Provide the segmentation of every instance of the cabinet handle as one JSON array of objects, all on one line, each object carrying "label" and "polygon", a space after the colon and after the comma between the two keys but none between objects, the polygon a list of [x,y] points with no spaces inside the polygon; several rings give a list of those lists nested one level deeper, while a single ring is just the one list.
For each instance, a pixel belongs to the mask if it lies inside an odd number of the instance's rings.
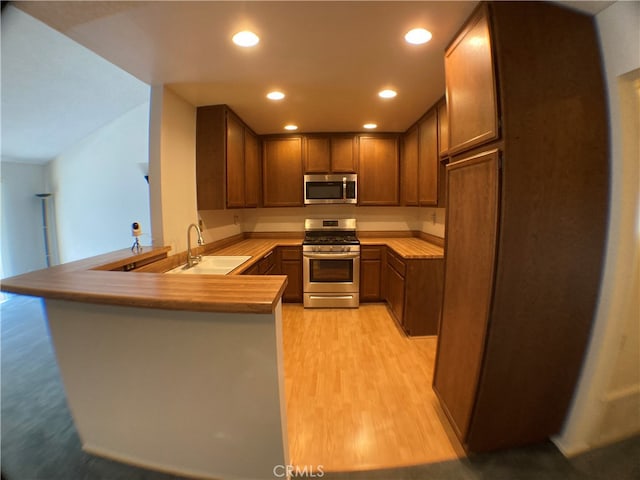
[{"label": "cabinet handle", "polygon": [[266,259],[273,254],[273,250],[267,253],[267,254],[263,256],[263,259]]}]

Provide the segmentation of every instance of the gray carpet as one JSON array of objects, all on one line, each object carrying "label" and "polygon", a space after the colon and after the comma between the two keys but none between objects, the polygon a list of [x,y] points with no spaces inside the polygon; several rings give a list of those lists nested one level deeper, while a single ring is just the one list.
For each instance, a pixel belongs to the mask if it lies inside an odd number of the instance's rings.
[{"label": "gray carpet", "polygon": [[[137,468],[89,455],[83,452],[68,409],[47,328],[41,301],[33,298],[11,295],[9,300],[1,305],[1,461],[3,475],[6,480],[163,480],[183,478]],[[466,459],[408,468],[363,472],[325,473],[322,478],[328,480],[547,480],[640,480],[640,436],[567,460],[550,442],[530,447],[471,457]]]}]

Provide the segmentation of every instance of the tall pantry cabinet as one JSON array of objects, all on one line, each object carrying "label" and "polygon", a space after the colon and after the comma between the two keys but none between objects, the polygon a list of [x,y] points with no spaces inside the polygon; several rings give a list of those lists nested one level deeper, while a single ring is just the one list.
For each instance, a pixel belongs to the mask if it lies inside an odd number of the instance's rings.
[{"label": "tall pantry cabinet", "polygon": [[602,269],[607,217],[608,187],[607,129],[604,89],[596,30],[592,18],[555,5],[539,2],[494,2],[480,4],[445,52],[450,163],[447,167],[447,203],[444,295],[433,386],[454,429],[467,451],[480,452],[541,441],[558,432],[563,425],[583,360],[594,315]]}]

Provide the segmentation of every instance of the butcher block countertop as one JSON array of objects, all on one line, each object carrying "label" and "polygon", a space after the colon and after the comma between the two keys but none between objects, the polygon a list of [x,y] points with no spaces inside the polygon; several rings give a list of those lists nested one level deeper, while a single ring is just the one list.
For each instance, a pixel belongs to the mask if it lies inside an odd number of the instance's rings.
[{"label": "butcher block countertop", "polygon": [[1,289],[7,292],[49,298],[92,303],[177,310],[241,313],[272,313],[281,297],[287,282],[286,276],[277,275],[269,276],[168,275],[157,273],[141,273],[137,271],[105,271],[104,266],[115,268],[140,262],[155,256],[162,260],[169,248],[156,248],[146,247],[141,254],[134,254],[126,249],[9,278],[2,281]]},{"label": "butcher block countertop", "polygon": [[[252,238],[236,237],[201,247],[198,253],[205,255],[222,255],[226,256],[247,255],[252,257],[226,276],[212,275],[163,275],[167,271],[187,261],[185,252],[168,257],[169,247],[146,247],[139,253],[132,253],[129,248],[5,279],[1,283],[1,291],[40,297],[94,303],[177,310],[247,313],[271,313],[278,303],[287,284],[287,277],[282,275],[248,276],[240,275],[278,246],[301,246],[303,236],[270,234]],[[417,237],[373,235],[364,234],[359,237],[362,245],[385,245],[391,248],[400,256],[407,259],[443,258],[443,248]]]},{"label": "butcher block countertop", "polygon": [[443,248],[439,246],[416,237],[371,237],[361,236],[359,239],[362,245],[385,245],[393,250],[401,257],[407,259],[435,259],[444,257]]}]

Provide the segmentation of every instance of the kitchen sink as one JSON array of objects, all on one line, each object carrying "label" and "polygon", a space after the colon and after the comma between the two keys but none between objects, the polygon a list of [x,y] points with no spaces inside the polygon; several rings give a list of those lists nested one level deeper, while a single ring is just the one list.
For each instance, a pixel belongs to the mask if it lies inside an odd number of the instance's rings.
[{"label": "kitchen sink", "polygon": [[203,256],[201,261],[188,269],[186,264],[172,269],[164,273],[177,274],[204,274],[225,275],[233,270],[251,258],[251,256],[212,256]]}]

